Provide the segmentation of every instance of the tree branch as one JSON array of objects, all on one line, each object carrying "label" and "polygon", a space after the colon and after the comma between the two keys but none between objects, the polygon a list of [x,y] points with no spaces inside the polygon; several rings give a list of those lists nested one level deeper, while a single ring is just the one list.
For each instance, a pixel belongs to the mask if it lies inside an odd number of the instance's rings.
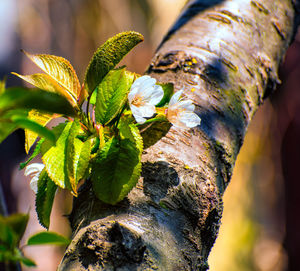
[{"label": "tree branch", "polygon": [[132,190],[127,199],[112,207],[99,202],[94,196],[88,183],[83,188],[75,202],[70,219],[73,230],[73,240],[59,266],[59,270],[129,270],[204,270],[208,269],[207,258],[218,233],[222,211],[222,196],[230,180],[234,165],[248,126],[255,112],[279,82],[277,74],[278,67],[295,32],[296,24],[295,8],[297,3],[290,0],[248,0],[216,1],[198,0],[191,2],[162,42],[148,70],[149,74],[162,82],[173,82],[176,90],[184,89],[184,94],[195,102],[197,111],[202,120],[200,127],[186,131],[164,125],[154,125],[143,134],[146,145],[150,145],[143,154],[143,168],[142,175],[136,188]]}]

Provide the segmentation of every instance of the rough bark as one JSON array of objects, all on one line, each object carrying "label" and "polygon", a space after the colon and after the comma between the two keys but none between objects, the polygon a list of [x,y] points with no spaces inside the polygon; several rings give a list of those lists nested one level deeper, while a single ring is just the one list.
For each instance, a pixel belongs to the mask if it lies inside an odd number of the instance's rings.
[{"label": "rough bark", "polygon": [[199,0],[191,2],[162,42],[148,70],[149,74],[162,82],[173,82],[176,90],[184,89],[187,97],[193,100],[197,107],[196,111],[202,119],[200,126],[186,131],[163,125],[154,125],[143,133],[145,142],[148,147],[143,153],[143,168],[142,175],[136,188],[132,190],[127,199],[114,206],[108,206],[98,201],[92,193],[88,182],[82,188],[78,198],[74,201],[74,205],[70,220],[73,231],[73,240],[67,250],[58,270],[208,270],[207,258],[217,236],[222,214],[222,195],[230,180],[234,165],[248,126],[255,112],[279,81],[277,74],[278,67],[295,32],[296,26],[297,3],[290,0],[234,0],[230,1],[214,0]]}]

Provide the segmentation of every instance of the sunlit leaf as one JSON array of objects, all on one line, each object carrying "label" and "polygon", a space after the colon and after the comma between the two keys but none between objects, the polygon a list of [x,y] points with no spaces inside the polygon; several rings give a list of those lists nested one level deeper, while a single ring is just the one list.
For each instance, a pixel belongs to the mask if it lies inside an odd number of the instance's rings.
[{"label": "sunlit leaf", "polygon": [[[35,110],[31,110],[28,114],[28,118],[38,123],[43,126],[44,126],[50,121],[56,117],[59,117],[59,115],[43,113],[41,113]],[[28,129],[25,129],[25,148],[27,154],[34,143],[38,136],[38,134]]]},{"label": "sunlit leaf", "polygon": [[132,121],[132,116],[128,116],[126,117],[122,117],[119,122],[119,126],[118,127],[120,132],[120,136],[125,139],[127,139],[126,138],[135,143],[136,147],[139,151],[140,157],[143,151],[143,140],[139,130],[136,126]]},{"label": "sunlit leaf", "polygon": [[97,89],[94,91],[93,92],[90,97],[90,104],[93,104],[93,106],[96,102],[97,93]]},{"label": "sunlit leaf", "polygon": [[[96,87],[95,92],[94,90],[90,97],[90,104],[91,104],[95,105],[96,101],[98,87],[97,89]],[[126,78],[127,77],[129,78],[127,79],[132,78],[132,80],[130,79],[132,82],[136,76],[137,76],[137,74],[126,70],[125,71]]]},{"label": "sunlit leaf", "polygon": [[77,185],[79,181],[83,178],[88,167],[90,161],[90,157],[92,145],[92,141],[93,140],[89,139],[82,144],[81,143],[80,153],[78,148],[77,154],[75,157],[75,164],[76,176],[75,174],[76,185]]},{"label": "sunlit leaf", "polygon": [[31,54],[24,52],[31,60],[45,72],[60,84],[77,100],[80,93],[80,84],[78,78],[74,69],[68,60],[64,59],[64,58],[52,55],[40,54]]},{"label": "sunlit leaf", "polygon": [[124,69],[119,69],[110,71],[97,88],[97,92],[95,108],[95,113],[96,121],[104,125],[108,124],[120,111],[126,102],[128,93],[132,84],[134,78],[131,74],[127,74]]},{"label": "sunlit leaf", "polygon": [[86,72],[85,79],[85,85],[90,95],[91,94],[110,70],[114,68],[131,49],[143,40],[143,36],[136,32],[130,31],[121,33],[109,39],[101,46],[97,50],[93,56],[90,62]]},{"label": "sunlit leaf", "polygon": [[50,217],[54,199],[55,193],[57,189],[57,187],[55,183],[50,179],[45,169],[41,172],[38,182],[38,190],[36,196],[36,210],[40,224],[44,227],[48,229],[50,224]]},{"label": "sunlit leaf", "polygon": [[41,74],[25,75],[21,75],[17,73],[11,72],[15,75],[29,83],[40,89],[46,90],[52,92],[57,93],[63,96],[74,106],[77,104],[76,99],[71,95],[69,91],[68,91],[55,81],[52,77],[47,74]]},{"label": "sunlit leaf", "polygon": [[30,162],[40,153],[41,149],[41,147],[45,139],[46,138],[41,138],[43,139],[40,139],[37,143],[35,148],[32,154],[29,159],[25,162],[24,163],[20,163],[20,168],[19,168],[20,170],[25,168],[28,164]]},{"label": "sunlit leaf", "polygon": [[75,159],[79,159],[76,157],[79,156],[80,149],[83,144],[80,140],[76,138],[80,129],[80,124],[78,120],[74,120],[71,125],[66,142],[66,164],[67,174],[72,190],[72,191],[76,193],[76,187],[77,185],[75,173],[76,172],[75,165]]},{"label": "sunlit leaf", "polygon": [[33,235],[28,239],[27,244],[28,245],[60,245],[64,246],[69,244],[70,242],[70,240],[61,235],[58,234],[54,232],[52,232],[46,231],[48,232],[41,232]]},{"label": "sunlit leaf", "polygon": [[10,110],[19,109],[36,109],[43,112],[55,113],[67,115],[74,116],[76,113],[74,109],[67,99],[66,99],[60,95],[46,91],[41,90],[37,89],[30,89],[17,87],[6,89],[0,96],[0,117],[6,113]]},{"label": "sunlit leaf", "polygon": [[45,165],[46,170],[49,176],[54,182],[57,185],[62,188],[66,188],[71,190],[71,186],[69,177],[67,169],[67,148],[68,138],[72,124],[70,121],[64,128],[61,134],[57,140],[56,145],[51,147],[42,157],[43,162]]},{"label": "sunlit leaf", "polygon": [[[56,126],[52,128],[52,132],[54,133],[57,140],[59,140],[58,139],[62,133],[66,126],[69,122],[70,121],[67,121],[63,123],[60,123]],[[53,145],[49,140],[45,139],[42,144],[40,150],[40,154],[41,152],[42,156],[47,153],[47,152]]]},{"label": "sunlit leaf", "polygon": [[93,185],[93,189],[97,197],[104,202],[111,204],[115,204],[124,198],[132,188],[132,184],[137,182],[141,171],[137,169],[140,162],[139,153],[135,143],[128,139],[121,139],[113,138],[107,142],[96,158],[92,166],[92,172],[91,177]]},{"label": "sunlit leaf", "polygon": [[66,153],[68,178],[72,188],[74,195],[76,195],[77,186],[78,182],[84,175],[87,169],[89,163],[91,150],[91,138],[89,138],[84,142],[77,138],[77,136],[80,130],[80,123],[75,120],[72,124],[71,129],[70,127],[69,134],[67,140]]}]

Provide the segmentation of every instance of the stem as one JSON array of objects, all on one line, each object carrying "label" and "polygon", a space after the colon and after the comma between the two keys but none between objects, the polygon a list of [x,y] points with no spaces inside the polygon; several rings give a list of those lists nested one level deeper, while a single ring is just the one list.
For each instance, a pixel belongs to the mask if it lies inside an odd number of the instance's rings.
[{"label": "stem", "polygon": [[90,97],[92,96],[89,96],[87,100],[86,110],[86,114],[88,123],[88,126],[90,126],[90,116],[89,111],[90,101]]},{"label": "stem", "polygon": [[1,181],[0,183],[0,214],[4,216],[7,216],[8,212],[7,206],[6,204],[5,197],[3,191]]}]

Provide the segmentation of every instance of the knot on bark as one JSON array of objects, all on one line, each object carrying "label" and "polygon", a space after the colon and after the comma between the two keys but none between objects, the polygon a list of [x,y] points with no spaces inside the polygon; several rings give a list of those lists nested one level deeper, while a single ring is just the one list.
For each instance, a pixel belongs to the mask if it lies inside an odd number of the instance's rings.
[{"label": "knot on bark", "polygon": [[115,268],[122,267],[120,270],[130,270],[130,266],[133,267],[137,264],[140,264],[143,260],[146,248],[140,236],[117,222],[109,222],[107,223],[97,224],[90,227],[82,236],[79,241],[78,248],[79,248],[78,257],[83,267],[89,270],[115,270]]}]

